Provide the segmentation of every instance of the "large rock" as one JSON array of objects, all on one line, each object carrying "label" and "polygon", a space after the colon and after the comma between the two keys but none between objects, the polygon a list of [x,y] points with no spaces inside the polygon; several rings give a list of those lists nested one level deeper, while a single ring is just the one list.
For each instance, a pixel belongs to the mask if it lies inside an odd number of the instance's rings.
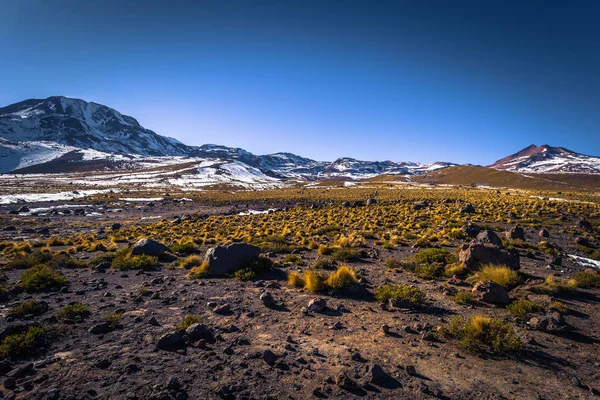
[{"label": "large rock", "polygon": [[507,238],[511,239],[516,240],[516,239],[525,240],[525,234],[524,229],[518,226],[516,226],[507,231],[506,234]]},{"label": "large rock", "polygon": [[478,241],[473,241],[468,244],[464,245],[459,254],[459,261],[463,263],[469,270],[477,270],[483,264],[494,264],[505,265],[514,270],[520,270],[520,261],[518,255],[514,255],[506,251],[491,243],[482,243]]},{"label": "large rock", "polygon": [[469,223],[462,228],[463,232],[468,236],[472,238],[474,238],[481,232],[481,228],[477,225],[472,223]]},{"label": "large rock", "polygon": [[493,231],[491,230],[486,230],[482,231],[476,236],[477,240],[483,243],[488,243],[501,247],[503,246],[502,242],[498,235]]},{"label": "large rock", "polygon": [[476,213],[476,209],[474,207],[471,203],[468,203],[460,209],[460,212],[463,213]]},{"label": "large rock", "polygon": [[556,312],[550,312],[544,316],[534,317],[529,320],[529,325],[538,330],[548,333],[559,333],[567,331],[571,329],[571,326],[565,322],[564,317],[560,313]]},{"label": "large rock", "polygon": [[207,326],[201,323],[194,323],[187,328],[185,332],[192,340],[196,341],[202,339],[212,339],[213,335],[211,331],[209,330]]},{"label": "large rock", "polygon": [[177,350],[185,347],[185,343],[181,335],[177,331],[172,333],[167,333],[161,336],[156,344],[156,348],[163,350]]},{"label": "large rock", "polygon": [[154,240],[147,238],[143,238],[138,241],[133,247],[131,253],[133,255],[141,255],[143,254],[151,256],[160,256],[164,254],[169,251],[169,248],[162,244]]},{"label": "large rock", "polygon": [[593,226],[589,221],[585,220],[581,220],[577,222],[577,227],[586,231],[593,231]]},{"label": "large rock", "polygon": [[484,281],[478,283],[473,287],[472,292],[479,297],[477,298],[484,302],[495,304],[508,304],[510,301],[508,293],[503,287],[496,283],[492,281]]},{"label": "large rock", "polygon": [[259,247],[245,243],[230,243],[232,244],[216,246],[210,249],[206,252],[204,259],[208,264],[208,270],[211,276],[216,277],[223,277],[243,267],[246,261],[258,258],[261,251]]}]

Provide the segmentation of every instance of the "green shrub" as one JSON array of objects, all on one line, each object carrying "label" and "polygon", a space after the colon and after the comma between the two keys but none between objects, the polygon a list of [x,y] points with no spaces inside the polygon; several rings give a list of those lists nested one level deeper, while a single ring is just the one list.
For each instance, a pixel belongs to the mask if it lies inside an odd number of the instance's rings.
[{"label": "green shrub", "polygon": [[190,326],[196,323],[202,323],[203,321],[203,317],[201,316],[191,315],[187,314],[189,315],[185,315],[180,324],[175,327],[176,330],[180,330],[181,331],[185,330]]},{"label": "green shrub", "polygon": [[459,304],[463,305],[476,303],[476,297],[471,291],[461,290],[456,293],[453,299],[457,304]]},{"label": "green shrub", "polygon": [[131,255],[127,248],[118,252],[112,260],[111,267],[118,270],[150,270],[155,268],[159,265],[157,257],[143,254],[141,255]]},{"label": "green shrub", "polygon": [[574,276],[575,281],[577,282],[578,286],[585,288],[600,288],[600,274],[589,273],[583,272],[577,272]]},{"label": "green shrub", "polygon": [[123,314],[119,312],[113,312],[115,313],[108,314],[106,315],[106,319],[109,324],[113,329],[119,326],[119,324],[122,318]]},{"label": "green shrub", "polygon": [[37,265],[44,264],[52,259],[52,255],[50,252],[34,251],[34,252],[11,260],[4,265],[3,269],[9,270],[20,269],[27,269]]},{"label": "green shrub", "polygon": [[340,261],[357,261],[359,260],[361,256],[361,252],[359,251],[348,248],[339,248],[341,249],[337,249],[331,253],[331,257],[333,260]]},{"label": "green shrub", "polygon": [[301,265],[303,262],[302,258],[294,254],[290,254],[285,257],[284,262],[285,262],[297,265]]},{"label": "green shrub", "polygon": [[397,284],[395,285],[384,285],[377,288],[375,296],[376,300],[382,303],[387,303],[390,299],[410,302],[416,304],[421,303],[426,294],[416,287],[409,285]]},{"label": "green shrub", "polygon": [[183,243],[177,243],[171,246],[170,247],[171,250],[176,253],[185,254],[192,254],[198,252],[199,250],[198,246],[195,243],[191,242],[185,242]]},{"label": "green shrub", "polygon": [[54,269],[67,268],[71,269],[82,268],[87,268],[87,263],[72,257],[69,255],[64,253],[60,253],[52,256],[51,260],[47,261],[47,265]]},{"label": "green shrub", "polygon": [[38,292],[60,287],[68,283],[68,280],[58,272],[45,265],[38,265],[30,268],[22,273],[20,279],[19,287],[29,292]]},{"label": "green shrub", "polygon": [[417,276],[422,279],[432,280],[440,276],[444,273],[444,267],[440,264],[422,264],[416,266],[414,271]]},{"label": "green shrub", "polygon": [[315,261],[315,262],[313,266],[314,269],[330,269],[334,267],[335,263],[331,260],[327,258],[320,258]]},{"label": "green shrub", "polygon": [[531,301],[524,299],[519,299],[514,301],[505,308],[512,314],[518,317],[524,317],[528,314],[538,312],[543,309],[537,304]]},{"label": "green shrub", "polygon": [[437,248],[429,248],[427,249],[419,250],[412,259],[417,264],[433,264],[438,263],[444,265],[453,263],[457,261],[456,255],[452,253],[445,249]]},{"label": "green shrub", "polygon": [[40,302],[36,300],[31,300],[27,301],[23,301],[14,307],[9,310],[7,315],[14,318],[21,318],[27,315],[33,315],[35,316],[40,315],[47,311],[48,307],[45,302]]},{"label": "green shrub", "polygon": [[29,354],[42,344],[44,337],[47,332],[47,328],[38,326],[32,326],[22,332],[12,334],[4,338],[0,344],[0,355],[4,357],[16,357]]},{"label": "green shrub", "polygon": [[72,319],[87,318],[91,314],[88,307],[80,303],[73,303],[63,307],[58,313],[57,317],[61,319]]},{"label": "green shrub", "polygon": [[476,353],[487,353],[495,355],[507,355],[521,352],[523,348],[523,343],[515,334],[510,323],[497,319],[481,315],[477,315],[465,320],[459,316],[454,317],[441,331],[445,337],[457,339],[460,346],[469,351]]}]

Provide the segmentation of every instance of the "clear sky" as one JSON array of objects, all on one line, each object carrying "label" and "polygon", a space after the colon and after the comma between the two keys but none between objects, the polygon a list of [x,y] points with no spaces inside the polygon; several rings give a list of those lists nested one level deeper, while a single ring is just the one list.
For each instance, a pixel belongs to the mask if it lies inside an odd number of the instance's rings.
[{"label": "clear sky", "polygon": [[344,156],[368,160],[450,161],[463,163],[488,164],[533,143],[563,146],[582,153],[600,155],[600,1],[469,1],[425,0],[413,1],[245,0],[188,1],[66,0],[0,0],[0,106],[31,98],[65,95],[104,104],[138,119],[143,126],[188,144],[216,143],[244,148],[257,154],[287,151],[322,161]]}]

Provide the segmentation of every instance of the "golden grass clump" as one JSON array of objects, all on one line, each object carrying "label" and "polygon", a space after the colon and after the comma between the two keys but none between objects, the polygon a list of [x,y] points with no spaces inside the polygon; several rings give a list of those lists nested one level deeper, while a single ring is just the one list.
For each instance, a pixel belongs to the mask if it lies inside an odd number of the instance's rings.
[{"label": "golden grass clump", "polygon": [[201,266],[203,262],[203,258],[197,255],[192,255],[185,258],[179,260],[178,263],[179,267],[189,270],[195,267],[197,267]]},{"label": "golden grass clump", "polygon": [[198,266],[193,267],[191,268],[189,274],[188,272],[188,277],[195,279],[206,278],[209,274],[209,268],[208,262],[204,261]]},{"label": "golden grass clump", "polygon": [[330,288],[336,290],[340,290],[350,285],[358,283],[357,271],[345,265],[341,265],[337,270],[329,275],[326,281],[326,285]]},{"label": "golden grass clump", "polygon": [[518,272],[513,270],[506,266],[490,264],[483,265],[481,269],[473,278],[474,282],[492,281],[509,290],[517,286],[521,280]]},{"label": "golden grass clump", "polygon": [[297,287],[300,288],[305,286],[305,282],[303,278],[296,272],[290,272],[288,275],[288,284],[293,287]]},{"label": "golden grass clump", "polygon": [[452,318],[447,326],[442,327],[441,333],[446,337],[458,339],[459,345],[469,351],[476,353],[487,353],[495,355],[507,355],[521,352],[523,348],[523,343],[515,333],[510,323],[494,318],[481,315],[475,315],[466,320],[459,316]]},{"label": "golden grass clump", "polygon": [[320,292],[326,289],[325,278],[313,270],[306,270],[303,275],[304,285],[304,289],[308,291],[313,293]]}]

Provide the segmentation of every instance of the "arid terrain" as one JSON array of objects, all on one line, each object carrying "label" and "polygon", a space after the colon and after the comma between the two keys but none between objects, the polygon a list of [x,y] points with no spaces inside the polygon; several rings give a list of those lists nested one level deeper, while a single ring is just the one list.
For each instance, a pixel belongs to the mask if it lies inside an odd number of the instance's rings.
[{"label": "arid terrain", "polygon": [[[418,398],[469,399],[585,399],[599,395],[600,291],[598,232],[600,221],[600,198],[589,192],[551,192],[371,183],[352,187],[322,187],[257,191],[208,190],[195,193],[133,192],[128,195],[105,193],[68,200],[1,205],[2,289],[0,344],[4,399],[197,399]],[[208,248],[231,243],[249,243],[260,248],[260,258],[231,263],[226,276],[217,274],[218,265],[203,259]],[[145,237],[152,241],[135,245]]]}]

